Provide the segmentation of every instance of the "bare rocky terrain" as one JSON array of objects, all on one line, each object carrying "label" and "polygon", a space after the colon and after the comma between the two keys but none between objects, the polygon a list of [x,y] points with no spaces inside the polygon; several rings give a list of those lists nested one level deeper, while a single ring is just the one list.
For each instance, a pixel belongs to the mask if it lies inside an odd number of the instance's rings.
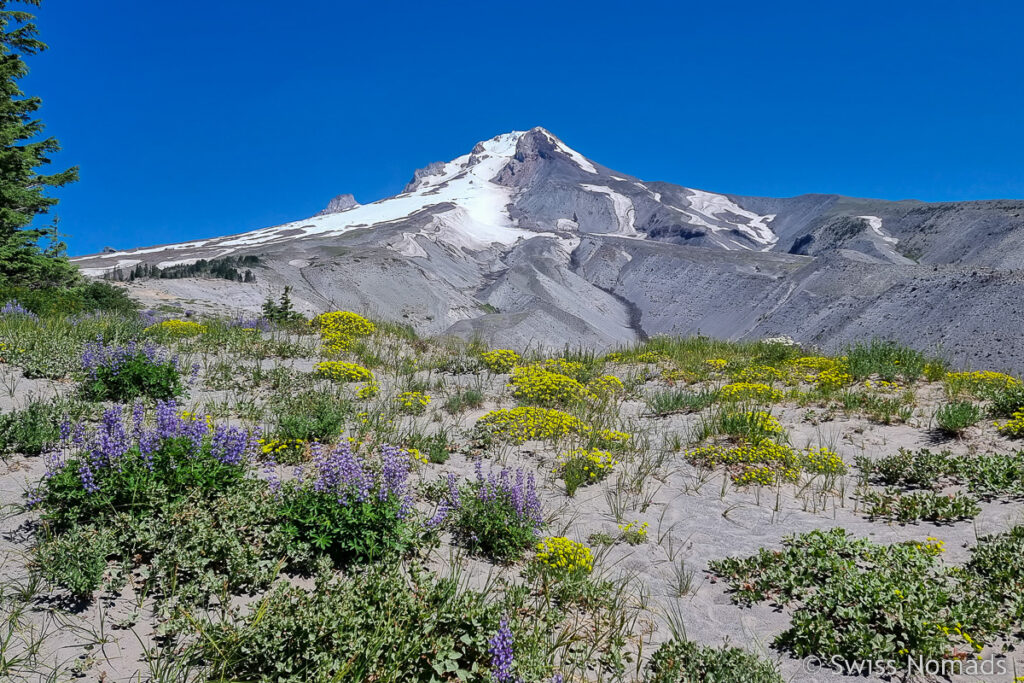
[{"label": "bare rocky terrain", "polygon": [[166,266],[212,259],[256,255],[255,284],[205,278],[135,280],[127,285],[138,297],[157,302],[167,295],[201,309],[206,304],[255,310],[267,295],[276,296],[288,285],[301,311],[360,310],[413,325],[420,333],[478,336],[497,346],[562,348],[566,343],[600,350],[659,334],[707,334],[730,339],[752,339],[783,334],[826,350],[836,350],[852,340],[877,336],[940,352],[958,364],[1020,372],[1024,367],[1024,348],[1016,337],[1024,283],[1024,201],[1004,200],[940,203],[860,199],[831,195],[765,198],[720,194],[659,182],[643,181],[585,158],[542,128],[496,136],[448,163],[436,162],[418,171],[401,194],[364,205],[343,194],[315,217],[246,233],[155,247],[115,249],[74,260],[87,274],[128,277],[139,264]]}]

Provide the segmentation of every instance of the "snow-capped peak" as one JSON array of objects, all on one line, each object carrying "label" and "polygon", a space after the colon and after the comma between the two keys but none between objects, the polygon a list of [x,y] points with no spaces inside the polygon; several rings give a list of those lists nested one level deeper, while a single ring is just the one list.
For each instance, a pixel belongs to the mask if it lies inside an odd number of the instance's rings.
[{"label": "snow-capped peak", "polygon": [[436,187],[468,173],[478,177],[491,173],[484,179],[490,181],[515,153],[518,142],[526,131],[512,131],[478,143],[471,152],[456,158],[446,163],[436,162],[416,172],[413,180],[406,187],[403,193],[422,191],[432,187]]}]

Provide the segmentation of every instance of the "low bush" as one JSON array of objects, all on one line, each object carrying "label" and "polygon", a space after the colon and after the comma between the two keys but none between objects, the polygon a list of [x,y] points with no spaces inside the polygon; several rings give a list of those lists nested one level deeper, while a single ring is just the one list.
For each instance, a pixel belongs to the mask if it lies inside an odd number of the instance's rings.
[{"label": "low bush", "polygon": [[[58,453],[49,458],[47,475],[29,495],[29,504],[38,507],[50,533],[35,549],[43,574],[84,597],[97,587],[108,560],[129,567],[140,559],[149,563],[157,593],[198,599],[223,586],[238,588],[267,584],[286,540],[267,515],[266,483],[247,478],[247,466],[255,449],[255,439],[234,427],[212,426],[207,419],[178,413],[174,402],[158,403],[153,427],[145,427],[140,405],[129,415],[120,406],[108,409],[96,430],[75,426],[64,445],[66,454]],[[260,556],[260,548],[271,557]]]},{"label": "low bush", "polygon": [[702,646],[687,640],[673,639],[661,645],[652,657],[648,665],[647,683],[784,683],[783,679],[774,663],[760,658],[742,649],[726,645],[721,647]]},{"label": "low bush", "polygon": [[377,463],[369,462],[353,451],[349,442],[343,441],[329,450],[314,446],[312,463],[303,473],[299,482],[288,482],[282,487],[280,507],[284,533],[300,543],[308,544],[329,555],[336,565],[342,566],[354,562],[362,563],[397,557],[409,547],[413,536],[411,523],[412,503],[407,487],[411,463],[408,452],[389,446],[381,447]]},{"label": "low bush", "polygon": [[522,403],[548,407],[572,405],[582,401],[590,396],[585,386],[576,380],[563,374],[547,370],[539,366],[522,366],[513,369],[510,384],[513,388],[513,396]]},{"label": "low bush", "polygon": [[573,496],[579,487],[594,484],[604,480],[609,476],[618,462],[610,452],[597,449],[583,449],[569,452],[562,455],[554,471],[562,475],[567,495]]},{"label": "low bush", "polygon": [[735,382],[722,386],[718,393],[718,399],[727,402],[752,402],[763,405],[780,401],[783,397],[783,392],[779,390],[762,383],[752,382]]},{"label": "low bush", "polygon": [[442,429],[435,433],[430,435],[414,433],[407,436],[404,440],[404,444],[409,450],[421,454],[426,461],[436,464],[442,464],[448,461],[453,447],[447,430]]},{"label": "low bush", "polygon": [[339,361],[325,361],[317,363],[314,367],[314,375],[339,382],[374,382],[374,377],[372,373],[364,367],[354,363]]},{"label": "low bush", "polygon": [[716,416],[713,426],[714,433],[728,436],[746,443],[756,445],[766,441],[780,439],[785,435],[785,431],[778,419],[767,412],[756,410],[738,410],[726,409]]},{"label": "low bush", "polygon": [[84,396],[92,400],[107,400],[117,402],[128,402],[141,397],[157,400],[168,400],[182,395],[185,390],[177,357],[170,357],[153,346],[130,343],[124,346],[112,346],[98,342],[87,344],[82,353],[81,360],[86,376],[80,384]]},{"label": "low bush", "polygon": [[593,554],[587,546],[564,537],[546,537],[537,544],[535,561],[541,571],[549,578],[559,580],[573,579],[587,576],[592,572],[594,564]]},{"label": "low bush", "polygon": [[950,451],[934,452],[924,449],[913,451],[901,448],[896,454],[875,460],[859,457],[858,466],[871,480],[884,485],[937,490],[952,485],[966,486],[971,493],[984,498],[1024,495],[1024,453],[1000,454],[954,455]]},{"label": "low bush", "polygon": [[945,495],[930,491],[906,493],[891,489],[884,491],[869,490],[862,493],[861,499],[865,506],[864,513],[870,517],[891,519],[903,524],[921,521],[945,523],[974,518],[982,511],[974,498],[958,493]]},{"label": "low bush", "polygon": [[953,435],[959,435],[969,427],[977,423],[983,416],[983,412],[980,407],[970,402],[960,401],[945,404],[938,409],[935,414],[935,421],[940,431]]},{"label": "low bush", "polygon": [[38,455],[56,444],[61,439],[60,425],[66,416],[80,418],[85,411],[85,406],[72,402],[57,400],[35,401],[23,409],[0,415],[0,453],[15,452],[27,455]]},{"label": "low bush", "polygon": [[1024,437],[1024,410],[1020,410],[1011,414],[1009,421],[1001,423],[997,422],[995,425],[999,433],[1009,437],[1016,438]]},{"label": "low bush", "polygon": [[478,408],[484,404],[484,395],[481,390],[473,388],[466,388],[458,390],[447,398],[444,405],[445,410],[451,414],[457,414],[472,408]]},{"label": "low bush", "polygon": [[333,440],[342,433],[347,419],[354,415],[355,409],[349,400],[333,392],[311,390],[297,394],[280,396],[272,403],[273,411],[276,416],[272,431],[277,439],[308,442],[312,441],[327,442]]},{"label": "low bush", "polygon": [[282,683],[305,683],[309,681],[375,681],[381,683],[426,683],[445,680],[480,681],[543,680],[551,674],[545,658],[546,627],[542,619],[525,614],[515,631],[503,615],[524,612],[520,594],[510,590],[501,602],[480,591],[466,588],[458,577],[437,577],[422,570],[403,572],[395,567],[375,567],[347,576],[318,575],[315,587],[308,589],[281,582],[263,599],[251,605],[246,620],[237,624],[208,624],[202,627],[202,656],[216,680],[273,680]]},{"label": "low bush", "polygon": [[481,462],[477,461],[476,479],[458,488],[453,475],[448,479],[448,487],[433,518],[427,524],[434,528],[444,526],[452,530],[458,540],[472,551],[499,562],[510,562],[520,559],[526,551],[536,543],[540,531],[545,527],[541,504],[536,492],[533,475],[526,475],[523,470],[511,471],[506,469],[484,475]]},{"label": "low bush", "polygon": [[799,657],[812,656],[845,664],[839,667],[853,673],[857,662],[887,660],[904,667],[909,660],[960,662],[983,648],[985,644],[1015,628],[1024,598],[1014,587],[1024,565],[1024,528],[1018,526],[1004,534],[981,538],[965,567],[946,567],[939,561],[944,545],[935,539],[884,546],[849,536],[845,530],[815,531],[784,539],[782,550],[761,549],[755,556],[712,561],[708,570],[728,580],[734,601],[748,604],[770,600],[779,605],[795,605],[790,627],[778,636],[775,644]]},{"label": "low bush", "polygon": [[890,382],[900,379],[906,382],[915,382],[924,372],[928,360],[923,353],[891,341],[875,340],[865,343],[857,343],[846,349],[847,366],[850,374],[855,380],[863,380],[875,376]]},{"label": "low bush", "polygon": [[511,372],[513,368],[519,364],[521,360],[519,354],[512,350],[508,349],[498,349],[485,352],[481,354],[481,361],[486,368],[493,373],[500,374],[505,374]]},{"label": "low bush", "polygon": [[649,410],[653,413],[661,416],[679,412],[698,412],[717,402],[718,396],[717,391],[707,390],[694,391],[683,389],[672,389],[655,393],[647,397],[646,402]]}]

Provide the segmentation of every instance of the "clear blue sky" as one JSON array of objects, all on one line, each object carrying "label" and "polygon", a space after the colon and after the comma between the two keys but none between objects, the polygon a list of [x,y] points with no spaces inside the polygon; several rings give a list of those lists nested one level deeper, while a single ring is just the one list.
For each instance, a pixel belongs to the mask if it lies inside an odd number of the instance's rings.
[{"label": "clear blue sky", "polygon": [[365,203],[398,192],[417,166],[465,154],[476,140],[541,124],[588,157],[624,173],[724,192],[777,196],[822,192],[896,199],[1024,198],[1024,57],[1020,48],[1024,9],[1020,2],[645,2],[336,2],[332,0],[179,0],[172,2],[44,0],[38,23],[52,50],[33,60],[25,89],[44,98],[43,120],[64,146],[59,162],[81,165],[81,182],[60,192],[59,212],[72,254],[92,253],[107,245],[124,248],[237,232],[306,217],[343,191]]}]

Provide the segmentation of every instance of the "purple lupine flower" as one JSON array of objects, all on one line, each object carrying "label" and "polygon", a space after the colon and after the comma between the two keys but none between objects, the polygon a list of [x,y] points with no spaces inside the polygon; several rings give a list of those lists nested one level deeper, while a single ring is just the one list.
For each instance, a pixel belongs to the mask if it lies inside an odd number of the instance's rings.
[{"label": "purple lupine flower", "polygon": [[528,521],[537,532],[544,526],[542,505],[536,491],[535,479],[532,473],[527,474],[521,469],[515,472],[513,481],[513,473],[505,468],[496,474],[492,471],[486,477],[483,475],[481,462],[477,460],[477,477],[478,483],[475,494],[478,500],[485,503],[501,502],[509,506],[515,517],[522,521]]},{"label": "purple lupine flower", "polygon": [[100,467],[116,465],[120,466],[121,457],[132,447],[124,421],[123,409],[119,406],[114,406],[105,411],[100,425],[94,435],[90,458],[93,466]]},{"label": "purple lupine flower", "polygon": [[381,447],[381,466],[377,471],[354,451],[350,442],[344,439],[327,452],[317,445],[312,446],[312,462],[309,470],[301,474],[311,481],[312,491],[333,494],[340,505],[349,505],[352,501],[362,503],[375,499],[381,501],[396,499],[400,504],[398,515],[401,519],[412,511],[412,499],[408,492],[407,481],[411,468],[408,454],[400,449],[387,445]]},{"label": "purple lupine flower", "polygon": [[60,441],[65,444],[70,440],[72,432],[72,424],[68,416],[65,415],[61,420],[59,424]]},{"label": "purple lupine flower", "polygon": [[44,489],[41,487],[36,487],[36,488],[29,490],[26,495],[26,505],[30,510],[41,504],[45,497]]},{"label": "purple lupine flower", "polygon": [[446,496],[442,498],[434,515],[426,522],[426,526],[431,529],[435,528],[443,524],[449,515],[460,507],[461,503],[460,495],[455,474],[450,472],[447,476],[448,491]]},{"label": "purple lupine flower", "polygon": [[223,464],[238,465],[246,461],[248,438],[247,434],[236,427],[229,427],[221,425],[216,428],[210,441],[210,453]]},{"label": "purple lupine flower", "polygon": [[384,500],[392,496],[401,501],[401,506],[398,514],[399,518],[405,518],[412,509],[412,501],[407,489],[406,483],[411,470],[411,461],[408,453],[396,447],[384,444],[381,448],[382,465],[381,470],[381,480],[378,493],[379,500]]},{"label": "purple lupine flower", "polygon": [[514,643],[513,634],[509,626],[507,616],[502,616],[498,630],[488,641],[489,645],[488,651],[491,656],[491,670],[492,680],[498,683],[512,683],[515,679],[513,674],[514,654]]},{"label": "purple lupine flower", "polygon": [[280,493],[281,485],[281,481],[277,473],[277,464],[271,456],[265,462],[263,468],[263,473],[268,484],[268,487],[272,494],[276,496]]},{"label": "purple lupine flower", "polygon": [[373,484],[372,477],[361,457],[353,451],[349,442],[343,441],[326,453],[320,451],[316,453],[312,464],[315,474],[313,489],[318,492],[332,492],[336,494],[339,504],[346,505],[353,499],[360,503],[369,500]]},{"label": "purple lupine flower", "polygon": [[228,322],[228,326],[239,328],[254,329],[262,331],[269,331],[272,327],[269,321],[265,318],[261,317],[251,318],[247,318],[242,315]]},{"label": "purple lupine flower", "polygon": [[171,363],[177,370],[179,361],[177,356],[169,356],[151,343],[141,344],[133,340],[124,346],[108,345],[104,343],[102,336],[98,335],[95,341],[84,344],[80,359],[82,368],[87,371],[92,379],[96,379],[98,372],[102,367],[114,375],[118,374],[122,366],[128,361],[141,355],[153,363]]},{"label": "purple lupine flower", "polygon": [[144,325],[149,326],[162,322],[168,319],[166,316],[161,316],[157,311],[150,309],[139,312],[139,317]]},{"label": "purple lupine flower", "polygon": [[134,403],[132,407],[132,432],[134,436],[138,437],[143,431],[145,415],[145,404],[140,400]]},{"label": "purple lupine flower", "polygon": [[166,401],[157,401],[155,419],[155,425],[156,434],[159,439],[165,439],[174,437],[179,435],[179,429],[181,425],[181,421],[177,414],[177,405],[175,400],[171,399]]},{"label": "purple lupine flower", "polygon": [[549,683],[564,683],[564,676],[560,673],[555,673],[550,680]]},{"label": "purple lupine flower", "polygon": [[[226,464],[242,466],[252,461],[252,449],[256,443],[255,435],[235,427],[220,426],[211,432],[207,419],[177,414],[175,401],[158,401],[153,428],[145,428],[145,414],[141,403],[132,404],[130,416],[126,406],[114,406],[104,411],[101,423],[89,432],[83,423],[71,424],[67,419],[61,423],[62,440],[59,448],[46,455],[47,479],[66,466],[67,462],[61,448],[69,448],[78,453],[78,473],[84,489],[92,494],[101,489],[97,479],[101,472],[112,467],[123,468],[128,457],[137,457],[148,470],[154,470],[154,456],[168,439],[185,439],[192,457],[204,452]],[[172,459],[168,465],[174,467],[178,464]]]},{"label": "purple lupine flower", "polygon": [[152,472],[154,467],[154,461],[153,454],[161,445],[160,439],[155,430],[145,431],[138,435],[138,445],[140,456],[145,467]]},{"label": "purple lupine flower", "polygon": [[47,451],[43,456],[46,469],[44,476],[45,480],[53,477],[64,468],[66,461],[62,450],[58,449]]},{"label": "purple lupine flower", "polygon": [[38,320],[38,316],[34,313],[20,304],[15,298],[6,302],[2,308],[0,308],[0,315],[11,316],[17,315],[26,317],[34,320]]},{"label": "purple lupine flower", "polygon": [[93,471],[88,462],[82,461],[78,469],[79,477],[86,492],[91,493],[97,493],[100,489],[99,485],[96,483]]}]

